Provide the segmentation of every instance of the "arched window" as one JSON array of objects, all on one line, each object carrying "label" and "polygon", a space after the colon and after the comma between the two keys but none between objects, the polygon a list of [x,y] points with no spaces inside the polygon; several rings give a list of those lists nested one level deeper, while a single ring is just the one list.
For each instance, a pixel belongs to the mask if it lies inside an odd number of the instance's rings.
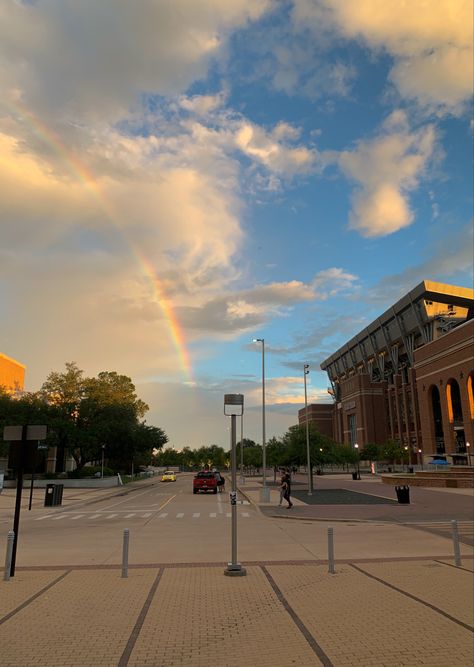
[{"label": "arched window", "polygon": [[446,389],[447,407],[448,409],[449,421],[455,425],[463,425],[463,417],[460,390],[458,382],[454,379],[453,379],[448,382]]},{"label": "arched window", "polygon": [[436,453],[441,454],[445,453],[444,431],[443,430],[442,415],[439,389],[434,385],[430,388],[431,400],[431,407],[434,432],[436,447]]},{"label": "arched window", "polygon": [[467,389],[469,405],[470,413],[470,418],[474,420],[474,406],[473,383],[473,374],[470,374],[467,380]]}]

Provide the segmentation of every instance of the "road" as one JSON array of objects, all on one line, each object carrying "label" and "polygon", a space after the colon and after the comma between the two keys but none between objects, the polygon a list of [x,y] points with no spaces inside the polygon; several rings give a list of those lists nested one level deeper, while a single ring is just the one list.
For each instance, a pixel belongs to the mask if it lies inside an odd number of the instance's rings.
[{"label": "road", "polygon": [[[162,483],[159,477],[107,492],[80,493],[66,488],[63,507],[43,508],[44,491],[37,489],[32,511],[28,512],[25,497],[21,516],[17,561],[17,566],[86,565],[108,565],[121,563],[124,527],[130,530],[130,564],[183,563],[227,563],[231,554],[231,523],[228,491],[221,494],[192,494],[192,474],[179,474],[176,482]],[[327,522],[284,520],[292,510],[275,508],[282,518],[267,518],[258,508],[239,495],[238,514],[238,558],[241,562],[270,561],[311,561],[327,559]],[[438,556],[451,554],[450,538],[428,532],[414,531],[404,526],[382,523],[360,523],[348,521],[334,524],[336,559]],[[0,548],[4,550],[6,536],[13,523],[14,490],[6,490],[1,497],[0,512]],[[472,553],[472,548],[463,545],[466,554]]]}]

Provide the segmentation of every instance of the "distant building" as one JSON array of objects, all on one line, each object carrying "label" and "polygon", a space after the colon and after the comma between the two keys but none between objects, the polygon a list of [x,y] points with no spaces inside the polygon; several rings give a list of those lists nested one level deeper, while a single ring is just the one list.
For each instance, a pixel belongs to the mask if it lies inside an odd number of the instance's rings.
[{"label": "distant building", "polygon": [[[467,463],[468,444],[474,449],[474,406],[473,393],[474,359],[474,290],[424,280],[363,330],[323,362],[320,367],[327,372],[331,385],[332,405],[308,405],[308,417],[321,432],[328,434],[328,415],[331,410],[332,422],[331,436],[337,441],[352,446],[357,443],[361,447],[370,442],[381,444],[392,438],[408,449],[411,463],[426,457],[429,461],[434,454],[444,455],[451,463]],[[305,409],[299,411],[299,423],[305,423]]]},{"label": "distant building", "polygon": [[0,387],[4,389],[9,393],[15,393],[24,390],[24,383],[26,367],[19,362],[1,353],[0,354]]}]

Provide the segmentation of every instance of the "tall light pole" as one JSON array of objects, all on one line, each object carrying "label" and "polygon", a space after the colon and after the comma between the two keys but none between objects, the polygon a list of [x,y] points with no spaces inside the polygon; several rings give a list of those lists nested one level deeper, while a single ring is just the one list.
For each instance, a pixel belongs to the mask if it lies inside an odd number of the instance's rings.
[{"label": "tall light pole", "polygon": [[470,466],[471,465],[470,460],[470,446],[471,446],[469,442],[466,442],[466,446],[467,456],[468,466]]},{"label": "tall light pole", "polygon": [[243,411],[240,417],[240,458],[241,456],[240,465],[240,483],[245,485],[244,467],[243,444]]},{"label": "tall light pole", "polygon": [[309,364],[304,364],[304,384],[305,406],[305,414],[306,436],[307,469],[308,481],[308,490],[307,495],[310,496],[312,495],[312,475],[310,454],[309,433],[309,420],[308,416],[307,395],[307,384],[306,377],[309,373]]},{"label": "tall light pole", "polygon": [[422,449],[419,448],[418,451],[420,461],[421,469],[422,471],[423,469],[423,454]]},{"label": "tall light pole", "polygon": [[260,342],[262,351],[262,463],[263,471],[262,480],[261,501],[266,503],[270,501],[270,492],[266,482],[266,454],[265,411],[265,342],[263,338],[253,339],[253,342]]},{"label": "tall light pole", "polygon": [[102,444],[102,449],[101,468],[101,477],[103,480],[104,474],[104,460],[105,444]]}]

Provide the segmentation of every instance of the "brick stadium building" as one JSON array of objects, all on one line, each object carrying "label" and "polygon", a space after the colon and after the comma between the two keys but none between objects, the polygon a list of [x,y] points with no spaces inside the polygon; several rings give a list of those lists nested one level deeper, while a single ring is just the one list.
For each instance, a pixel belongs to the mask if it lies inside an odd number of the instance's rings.
[{"label": "brick stadium building", "polygon": [[25,372],[26,368],[24,365],[5,355],[0,352],[0,387],[7,391],[9,393],[15,393],[24,389]]},{"label": "brick stadium building", "polygon": [[[331,385],[332,405],[308,405],[308,417],[320,431],[345,444],[362,447],[368,442],[381,444],[392,438],[408,449],[411,462],[430,460],[437,453],[456,465],[468,463],[468,455],[474,448],[474,401],[473,397],[474,353],[474,290],[424,280],[373,322],[323,362],[320,367],[327,372]],[[299,423],[305,423],[306,415],[303,408],[299,413]]]}]

